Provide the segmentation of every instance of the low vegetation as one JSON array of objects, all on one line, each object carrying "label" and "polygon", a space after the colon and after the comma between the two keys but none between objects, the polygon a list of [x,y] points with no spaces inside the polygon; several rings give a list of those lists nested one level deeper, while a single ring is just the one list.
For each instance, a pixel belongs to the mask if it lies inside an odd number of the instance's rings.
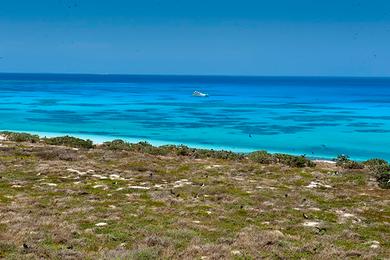
[{"label": "low vegetation", "polygon": [[5,132],[0,132],[1,135],[7,138],[7,140],[17,142],[25,142],[36,143],[40,141],[40,137],[37,135],[35,135],[27,133],[21,133],[11,132],[3,131]]},{"label": "low vegetation", "polygon": [[364,164],[368,169],[375,177],[382,188],[386,188],[390,189],[390,166],[388,162],[382,159],[376,159],[378,158],[374,159],[373,159],[365,161]]},{"label": "low vegetation", "polygon": [[8,141],[21,142],[36,143],[40,142],[51,145],[60,145],[77,148],[81,148],[90,149],[94,147],[93,142],[90,140],[86,140],[70,136],[55,137],[51,138],[46,138],[48,137],[41,138],[37,135],[35,135],[27,133],[22,133],[12,132],[2,131],[4,132],[0,132],[0,135],[4,136]]},{"label": "low vegetation", "polygon": [[133,144],[132,143],[128,143],[122,140],[116,140],[112,141],[103,143],[103,147],[110,150],[114,150],[131,151],[144,153],[154,155],[159,155],[168,156],[166,155],[175,156],[183,156],[195,158],[211,158],[220,159],[241,160],[246,157],[242,154],[234,153],[230,151],[220,151],[201,149],[190,148],[184,145],[166,145],[158,147],[152,145],[146,142],[141,142]]},{"label": "low vegetation", "polygon": [[82,139],[69,136],[62,136],[64,137],[44,138],[42,139],[42,143],[43,142],[50,145],[62,145],[77,148],[81,148],[90,149],[94,147],[93,142],[90,140],[84,140]]},{"label": "low vegetation", "polygon": [[348,156],[346,155],[339,155],[336,159],[336,165],[341,167],[344,169],[362,169],[364,168],[364,164],[354,161],[350,160]]},{"label": "low vegetation", "polygon": [[337,163],[313,162],[304,157],[268,153],[263,151],[245,154],[189,148],[185,146],[169,146],[155,147],[147,143],[131,144],[118,140],[94,146],[75,138],[33,138],[24,133],[20,136],[6,133],[6,140],[0,140],[0,258],[13,259],[263,259],[386,259],[390,254],[390,205],[389,166],[386,161],[374,159],[361,163],[356,168],[348,157],[337,157]]},{"label": "low vegetation", "polygon": [[249,159],[255,162],[262,164],[273,164],[278,163],[286,165],[292,167],[296,167],[300,168],[305,167],[314,167],[315,163],[304,156],[296,156],[284,154],[271,154],[265,151],[255,151],[257,152],[250,153],[248,156]]}]

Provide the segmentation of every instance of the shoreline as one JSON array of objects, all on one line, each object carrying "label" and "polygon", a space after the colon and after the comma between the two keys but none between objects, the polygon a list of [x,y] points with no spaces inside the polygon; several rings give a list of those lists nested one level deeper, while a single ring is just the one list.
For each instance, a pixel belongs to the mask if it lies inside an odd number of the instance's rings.
[{"label": "shoreline", "polygon": [[[229,151],[235,153],[239,153],[248,154],[257,151],[265,151],[271,154],[285,154],[295,156],[302,156],[302,154],[296,153],[292,153],[280,151],[266,150],[259,150],[236,148],[232,148],[221,146],[206,145],[191,143],[178,143],[167,141],[149,139],[125,138],[121,137],[107,136],[93,135],[62,132],[50,132],[30,131],[8,130],[0,129],[0,132],[8,131],[9,132],[21,133],[25,133],[37,135],[41,138],[48,137],[57,137],[66,135],[86,140],[88,139],[92,141],[96,145],[101,145],[105,142],[108,142],[119,139],[127,142],[132,143],[146,142],[154,146],[158,147],[166,145],[184,145],[190,148],[197,149],[201,149],[219,151]],[[304,156],[308,159],[316,163],[324,163],[335,164],[334,158],[326,157],[316,157]],[[4,140],[3,136],[0,133],[0,141]],[[359,161],[364,161],[362,160],[356,160]]]}]

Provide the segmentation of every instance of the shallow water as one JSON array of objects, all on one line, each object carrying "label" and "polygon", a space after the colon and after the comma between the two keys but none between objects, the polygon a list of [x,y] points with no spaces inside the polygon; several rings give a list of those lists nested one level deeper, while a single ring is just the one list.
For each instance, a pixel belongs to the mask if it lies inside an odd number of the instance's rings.
[{"label": "shallow water", "polygon": [[[132,76],[57,75],[0,74],[0,129],[43,133],[69,134],[88,137],[98,140],[120,138],[132,141],[147,140],[155,144],[174,143],[200,147],[243,151],[264,150],[296,154],[305,154],[310,157],[333,158],[339,154],[346,154],[357,160],[378,157],[390,160],[390,79],[344,78],[261,78],[227,77]],[[207,98],[195,97],[191,95],[195,89],[210,94]]]}]

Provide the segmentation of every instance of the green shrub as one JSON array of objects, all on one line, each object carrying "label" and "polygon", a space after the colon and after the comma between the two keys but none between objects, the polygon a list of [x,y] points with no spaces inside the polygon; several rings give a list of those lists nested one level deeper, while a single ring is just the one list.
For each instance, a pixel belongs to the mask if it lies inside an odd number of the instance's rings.
[{"label": "green shrub", "polygon": [[129,143],[122,140],[115,140],[113,141],[104,143],[104,147],[105,147],[112,150],[124,150],[143,153],[147,154],[156,155],[167,155],[169,152],[168,146],[164,146],[158,147],[152,145],[147,142],[143,141],[138,143]]},{"label": "green shrub", "polygon": [[390,166],[388,162],[382,159],[381,159],[376,158],[365,161],[364,164],[372,174],[374,174],[378,183],[381,188],[385,188],[389,189],[390,187]]},{"label": "green shrub", "polygon": [[338,155],[336,159],[336,165],[338,166],[342,166],[350,161],[349,156],[345,155]]},{"label": "green shrub", "polygon": [[111,150],[131,150],[131,144],[122,140],[119,139],[103,143],[102,147]]},{"label": "green shrub", "polygon": [[166,156],[166,155],[191,157],[198,158],[212,158],[219,159],[240,160],[245,158],[243,154],[231,152],[232,151],[219,151],[204,149],[197,149],[188,147],[184,145],[165,145],[157,147],[150,144],[146,142],[141,142],[133,144],[128,143],[122,140],[116,140],[109,142],[105,142],[102,146],[103,148],[113,150],[124,150],[137,152],[149,154],[154,155],[161,155]]},{"label": "green shrub", "polygon": [[375,175],[379,175],[386,172],[390,171],[390,166],[386,160],[375,158],[366,161],[363,163],[369,170],[369,171]]},{"label": "green shrub", "polygon": [[240,153],[236,153],[231,151],[207,149],[192,149],[191,153],[188,155],[197,158],[201,159],[210,158],[218,159],[233,160],[241,160],[245,158],[245,156],[244,155]]},{"label": "green shrub", "polygon": [[272,154],[269,153],[265,151],[255,151],[257,152],[250,153],[248,156],[248,158],[252,161],[257,162],[255,163],[266,164],[270,164],[275,162],[275,159]]},{"label": "green shrub", "polygon": [[300,168],[305,167],[314,167],[315,165],[315,163],[308,159],[304,156],[296,156],[284,154],[274,154],[273,156],[276,160],[278,162],[282,164],[289,165],[287,166]]},{"label": "green shrub", "polygon": [[377,179],[379,186],[382,188],[390,189],[390,172],[383,172],[385,173],[378,174]]},{"label": "green shrub", "polygon": [[159,149],[164,151],[164,153],[169,154],[180,156],[192,157],[194,158],[201,159],[212,158],[217,159],[236,160],[240,160],[245,158],[243,154],[222,150],[221,151],[209,149],[201,149],[191,148],[184,145],[177,145],[179,146],[171,145],[165,145],[167,146],[163,146],[159,147]]},{"label": "green shrub", "polygon": [[63,137],[43,138],[42,141],[47,144],[52,145],[62,145],[70,147],[79,148],[84,148],[89,149],[94,147],[93,142],[90,140],[84,140],[79,138],[68,136],[63,136]]},{"label": "green shrub", "polygon": [[34,135],[26,133],[7,132],[1,132],[0,134],[4,135],[7,139],[7,140],[17,142],[26,142],[35,143],[39,142],[40,139],[38,135]]},{"label": "green shrub", "polygon": [[130,145],[130,150],[133,151],[149,154],[154,155],[165,155],[169,152],[166,151],[166,149],[160,147],[156,147],[152,145],[147,142],[143,141],[144,142],[141,142],[133,144]]},{"label": "green shrub", "polygon": [[365,166],[361,163],[354,161],[350,160],[348,155],[339,155],[338,156],[336,159],[336,165],[341,167],[345,169],[363,169],[364,167]]},{"label": "green shrub", "polygon": [[363,169],[364,167],[365,166],[361,163],[354,161],[350,160],[352,161],[350,161],[342,166],[344,167],[342,168],[349,169]]},{"label": "green shrub", "polygon": [[194,154],[194,149],[192,149],[184,145],[178,145],[180,146],[176,146],[176,155],[181,156],[190,156]]},{"label": "green shrub", "polygon": [[147,142],[131,143],[118,139],[119,140],[108,141],[110,142],[104,142],[102,146],[104,149],[115,150],[121,150],[137,152],[155,155],[165,155],[167,154],[169,149],[167,147],[169,146],[165,146],[157,147],[153,146]]}]

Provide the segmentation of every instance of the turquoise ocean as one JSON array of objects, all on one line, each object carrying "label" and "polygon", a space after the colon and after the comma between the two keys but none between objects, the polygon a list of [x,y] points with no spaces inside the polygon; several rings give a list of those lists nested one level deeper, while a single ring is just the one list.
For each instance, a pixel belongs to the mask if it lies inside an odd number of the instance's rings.
[{"label": "turquoise ocean", "polygon": [[[123,139],[131,142],[146,141],[156,145],[169,144],[183,144],[195,147],[231,150],[241,152],[259,150],[304,155],[315,158],[333,158],[340,154],[349,155],[352,159],[361,160],[376,157],[390,160],[390,78],[261,77],[183,76],[99,75],[23,74],[0,74],[0,129],[37,133],[48,136],[67,134],[91,139],[97,142],[115,139]],[[193,90],[208,93],[209,97],[192,97]]]}]

